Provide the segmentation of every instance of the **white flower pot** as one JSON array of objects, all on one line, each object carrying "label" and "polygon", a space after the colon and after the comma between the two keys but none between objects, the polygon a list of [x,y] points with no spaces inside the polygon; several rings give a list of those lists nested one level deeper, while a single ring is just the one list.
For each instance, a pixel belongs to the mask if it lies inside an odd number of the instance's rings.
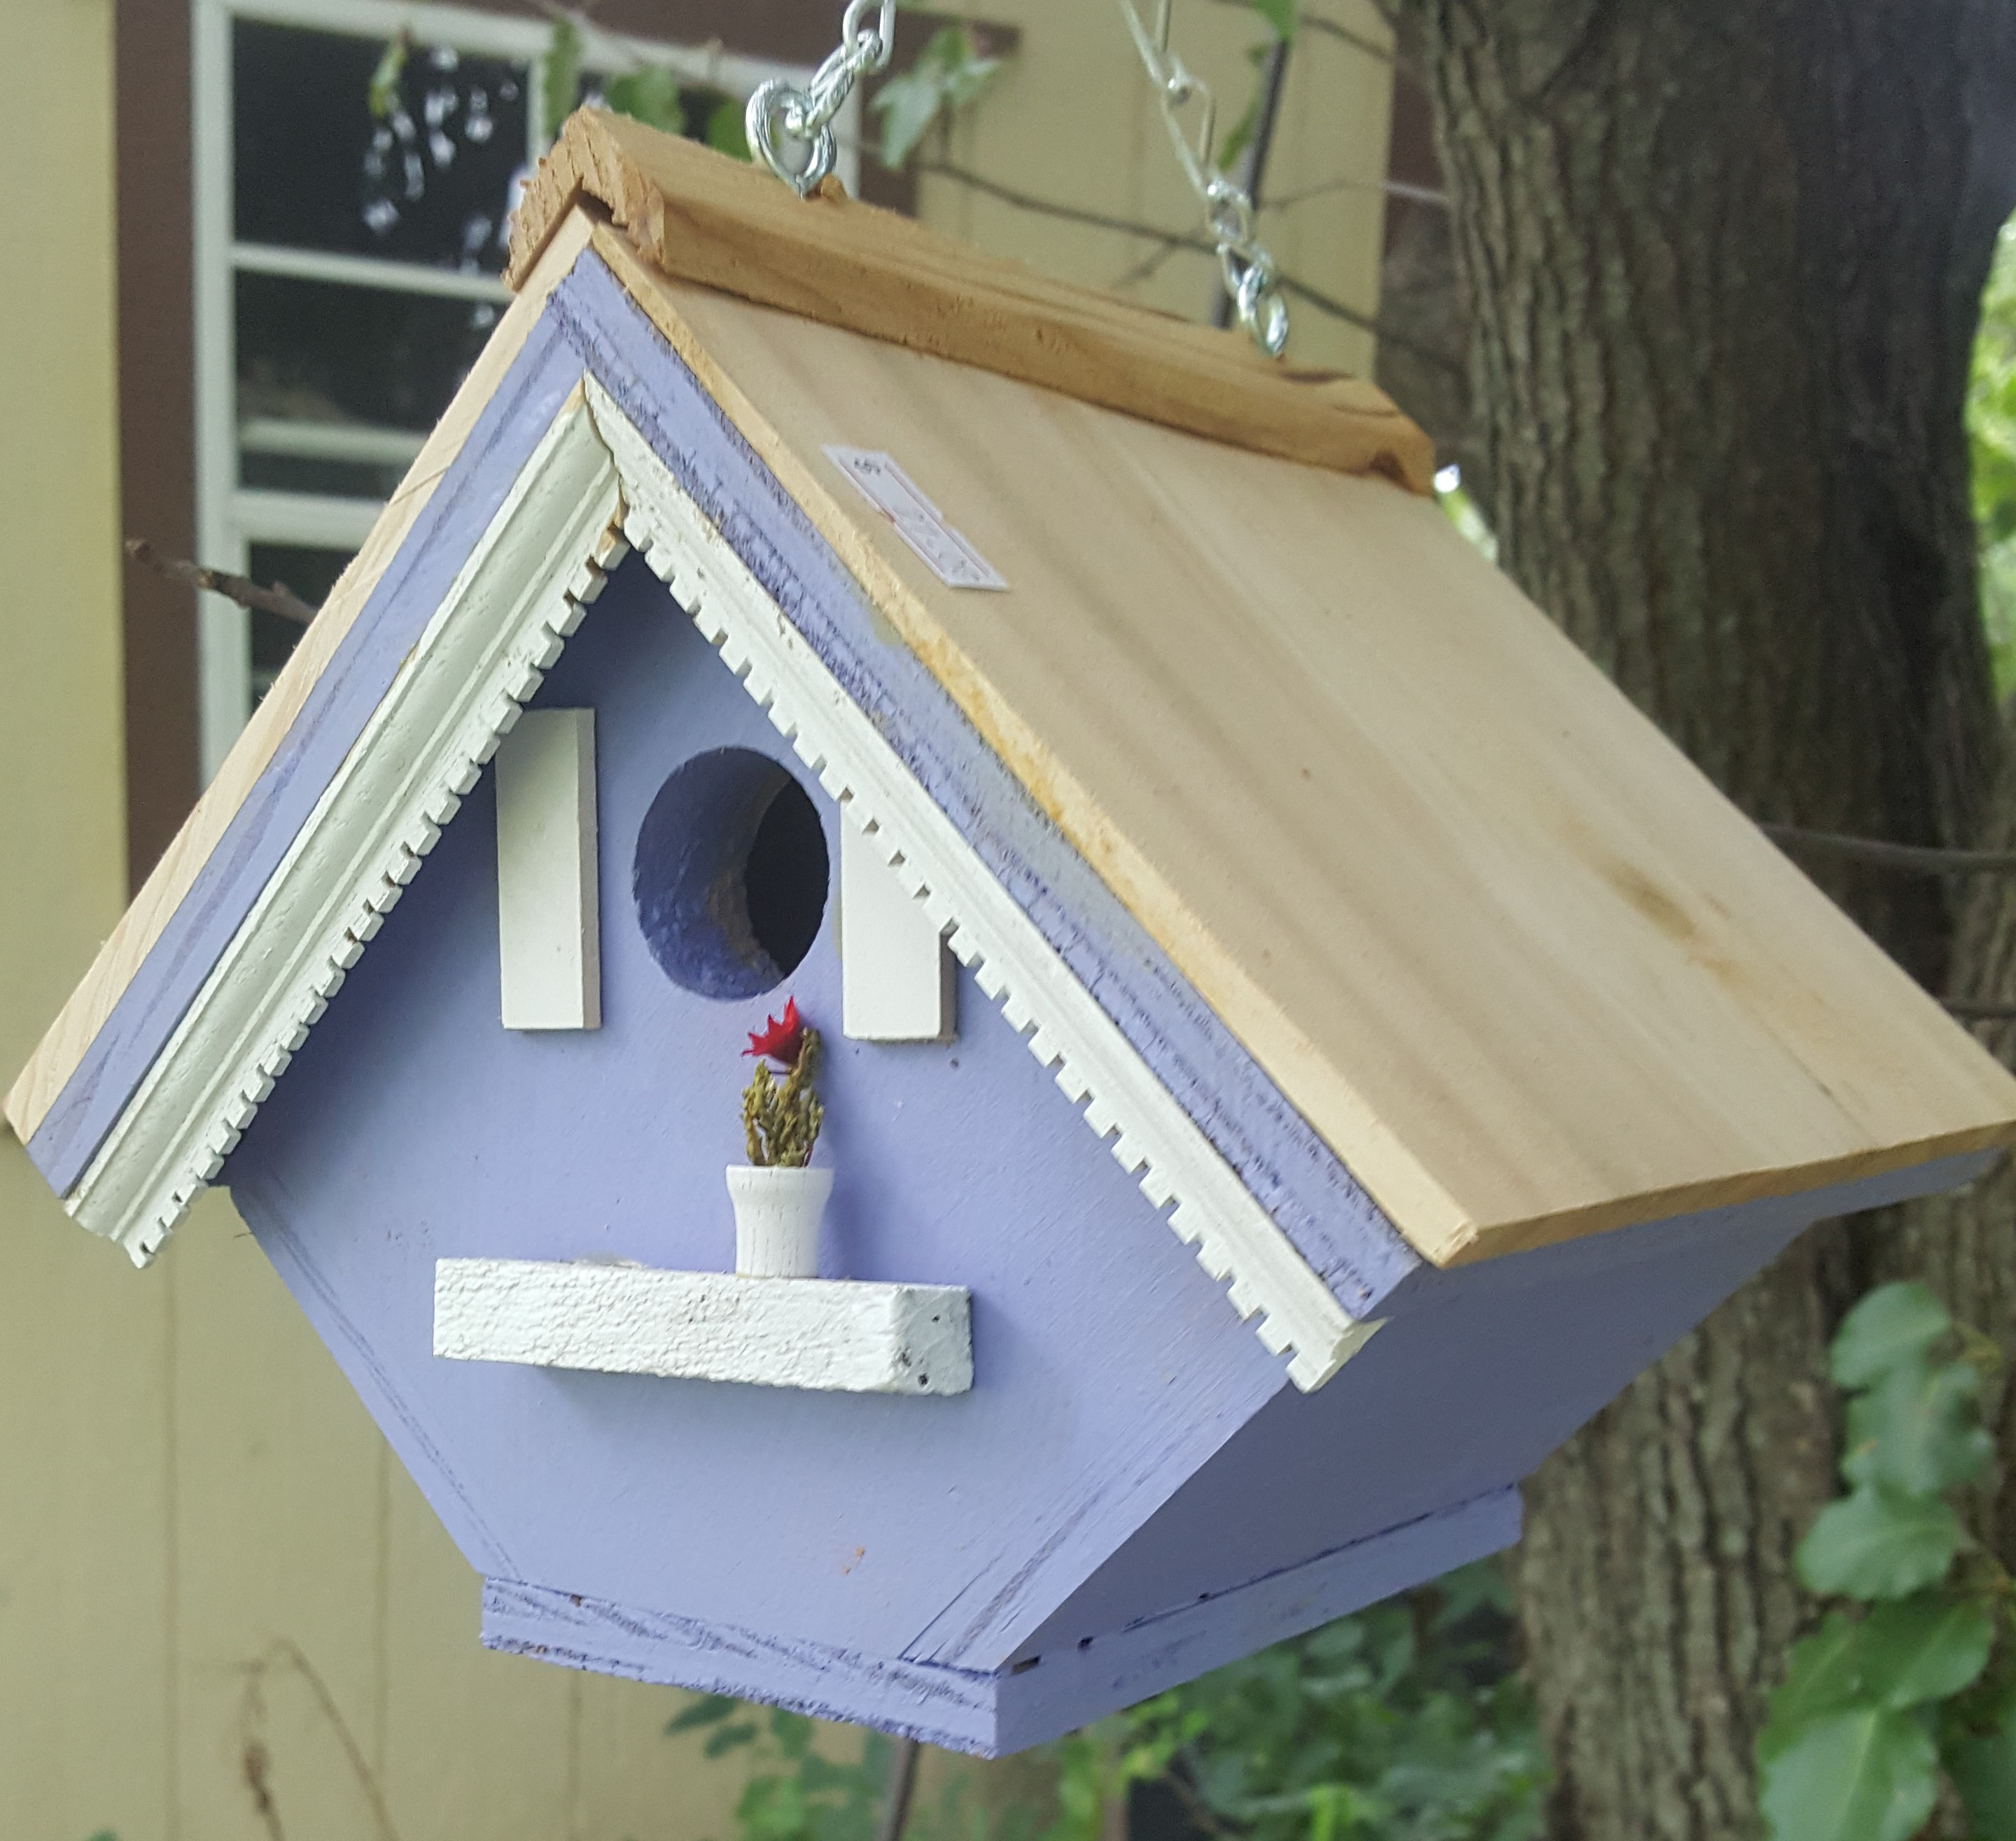
[{"label": "white flower pot", "polygon": [[740,1275],[786,1278],[817,1277],[819,1228],[834,1176],[830,1168],[731,1166],[725,1173],[736,1216],[736,1270]]}]

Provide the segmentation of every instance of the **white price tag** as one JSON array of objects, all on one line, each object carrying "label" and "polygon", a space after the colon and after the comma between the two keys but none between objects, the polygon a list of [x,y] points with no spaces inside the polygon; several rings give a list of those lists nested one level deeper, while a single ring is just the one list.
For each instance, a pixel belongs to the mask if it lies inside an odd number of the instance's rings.
[{"label": "white price tag", "polygon": [[823,452],[851,478],[865,497],[891,521],[900,535],[941,581],[955,588],[1006,590],[1010,585],[962,534],[948,524],[941,514],[891,456],[884,452],[829,444]]}]

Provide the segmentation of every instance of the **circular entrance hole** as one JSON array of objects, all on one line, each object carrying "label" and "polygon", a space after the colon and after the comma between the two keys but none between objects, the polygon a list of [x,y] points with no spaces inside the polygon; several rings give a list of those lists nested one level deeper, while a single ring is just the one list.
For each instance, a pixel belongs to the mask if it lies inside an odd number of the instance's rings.
[{"label": "circular entrance hole", "polygon": [[758,996],[779,985],[801,963],[819,931],[827,898],[830,863],[823,829],[813,801],[779,763],[751,750],[730,748],[697,755],[674,771],[657,794],[639,831],[633,864],[632,888],[639,926],[653,959],[675,983],[706,996],[730,1001]]}]

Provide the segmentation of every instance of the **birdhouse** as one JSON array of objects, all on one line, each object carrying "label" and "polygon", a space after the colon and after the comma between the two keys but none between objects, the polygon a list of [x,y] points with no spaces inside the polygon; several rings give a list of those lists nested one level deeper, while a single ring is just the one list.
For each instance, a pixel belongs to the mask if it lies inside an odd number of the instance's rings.
[{"label": "birdhouse", "polygon": [[410,476],[9,1098],[9,1118],[72,1216],[147,1263],[203,1187],[221,1184],[467,1558],[483,1576],[483,1641],[566,1664],[768,1700],[990,1754],[1031,1743],[1514,1540],[1522,1476],[1809,1223],[1967,1181],[2016,1134],[2016,1083],[1808,882],[1441,515],[1424,437],[1369,385],[1280,367],[1243,344],[989,260],[826,189],[804,200],[753,168],[604,115],[577,115],[531,183],[515,229],[513,304]]}]

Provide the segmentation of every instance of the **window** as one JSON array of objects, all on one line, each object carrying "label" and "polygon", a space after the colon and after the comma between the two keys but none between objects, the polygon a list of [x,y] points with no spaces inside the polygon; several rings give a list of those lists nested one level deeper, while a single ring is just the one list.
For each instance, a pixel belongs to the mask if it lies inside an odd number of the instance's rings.
[{"label": "window", "polygon": [[[196,549],[209,564],[280,581],[317,603],[362,539],[488,337],[509,297],[502,281],[509,207],[522,171],[539,152],[539,94],[549,29],[538,20],[394,0],[193,0]],[[198,694],[200,771],[208,780],[298,633],[207,596],[200,612]],[[717,52],[652,46],[598,33],[584,46],[585,97],[602,77],[642,56],[676,60],[735,96],[776,74],[804,81],[803,70]],[[405,63],[374,117],[371,88],[386,45],[405,32]]]}]

